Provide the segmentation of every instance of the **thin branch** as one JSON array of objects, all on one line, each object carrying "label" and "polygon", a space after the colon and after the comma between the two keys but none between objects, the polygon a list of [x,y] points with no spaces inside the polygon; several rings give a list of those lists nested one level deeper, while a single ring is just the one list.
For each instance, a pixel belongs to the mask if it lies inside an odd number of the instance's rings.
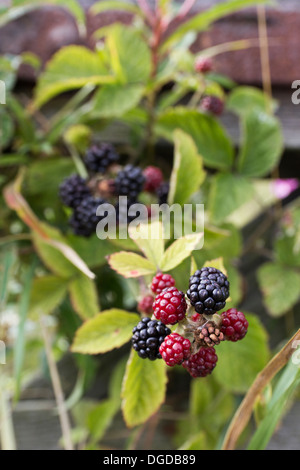
[{"label": "thin branch", "polygon": [[152,26],[155,22],[155,16],[153,12],[149,6],[147,0],[137,0],[137,2],[141,10],[144,12],[145,16]]},{"label": "thin branch", "polygon": [[196,2],[196,0],[185,0],[180,9],[177,15],[176,19],[179,20],[184,19],[186,16],[191,10],[195,4]]},{"label": "thin branch", "polygon": [[72,441],[71,436],[71,427],[68,415],[65,404],[64,396],[59,375],[57,368],[56,363],[53,356],[51,346],[51,342],[45,319],[45,316],[41,320],[41,325],[45,348],[52,384],[57,405],[58,412],[62,431],[63,441],[64,446],[66,450],[74,450]]},{"label": "thin branch", "polygon": [[300,328],[283,348],[273,358],[259,374],[250,388],[234,416],[233,420],[232,420],[228,429],[223,443],[222,450],[234,450],[236,446],[238,439],[248,423],[251,417],[253,408],[255,404],[257,397],[262,393],[264,389],[281,369],[286,365],[293,354],[295,350],[292,346],[293,342],[300,340]]},{"label": "thin branch", "polygon": [[261,66],[262,72],[262,76],[263,88],[265,92],[267,97],[266,102],[266,108],[269,113],[271,111],[270,107],[272,98],[272,86],[270,65],[269,48],[269,44],[267,27],[266,12],[264,5],[257,6],[258,25],[260,48]]}]

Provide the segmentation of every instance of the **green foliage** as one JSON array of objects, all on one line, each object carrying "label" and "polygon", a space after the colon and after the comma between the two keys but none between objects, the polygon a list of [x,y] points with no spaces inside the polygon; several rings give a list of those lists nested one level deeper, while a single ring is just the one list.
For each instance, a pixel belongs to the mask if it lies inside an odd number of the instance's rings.
[{"label": "green foliage", "polygon": [[140,359],[133,349],[127,364],[122,391],[122,407],[125,421],[129,427],[136,426],[146,421],[157,411],[164,401],[165,397],[167,380],[165,363],[162,361],[147,361]]}]

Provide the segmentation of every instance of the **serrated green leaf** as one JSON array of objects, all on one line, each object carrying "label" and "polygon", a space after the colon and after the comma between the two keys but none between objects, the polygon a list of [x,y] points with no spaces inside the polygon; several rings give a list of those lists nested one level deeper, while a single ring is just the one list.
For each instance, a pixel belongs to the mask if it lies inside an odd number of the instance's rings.
[{"label": "serrated green leaf", "polygon": [[90,433],[92,437],[92,441],[96,443],[100,441],[104,435],[106,431],[110,425],[119,407],[119,405],[117,401],[113,399],[107,399],[96,405],[89,413],[87,417],[87,426]]},{"label": "serrated green leaf", "polygon": [[110,27],[106,39],[108,49],[110,53],[110,61],[115,74],[119,83],[138,84],[146,83],[150,75],[151,69],[151,59],[150,50],[141,34],[132,28],[119,24],[115,24]]},{"label": "serrated green leaf", "polygon": [[226,389],[234,393],[245,393],[251,385],[259,372],[262,370],[268,361],[270,353],[267,342],[267,334],[259,319],[255,315],[244,312],[249,324],[248,332],[242,340],[235,343],[228,341],[222,342],[217,348],[218,361],[213,373],[216,380],[220,384]]},{"label": "serrated green leaf", "polygon": [[100,88],[95,95],[93,102],[93,110],[90,115],[93,119],[98,118],[104,118],[119,117],[137,106],[142,98],[144,91],[144,86],[136,84],[132,85],[114,84],[112,85],[107,85]]},{"label": "serrated green leaf", "polygon": [[150,262],[154,264],[158,270],[160,268],[164,253],[164,240],[163,225],[158,221],[150,224],[140,224],[138,231],[129,227],[129,234],[131,238],[136,244]]},{"label": "serrated green leaf", "polygon": [[120,252],[114,254],[109,257],[109,266],[117,272],[126,278],[133,278],[147,275],[155,273],[157,268],[155,264],[147,259],[135,253],[127,252]]},{"label": "serrated green leaf", "polygon": [[293,267],[300,267],[300,253],[297,249],[297,235],[295,236],[284,236],[276,240],[275,245],[274,243],[274,248],[276,259],[279,263]]},{"label": "serrated green leaf", "polygon": [[173,269],[177,266],[184,260],[190,256],[195,249],[199,249],[199,244],[201,244],[201,240],[203,237],[203,233],[188,235],[177,240],[165,251],[162,262],[161,266],[162,272],[167,272]]},{"label": "serrated green leaf", "polygon": [[[169,204],[177,203],[182,205],[188,202],[191,196],[197,191],[198,191],[205,178],[206,174],[203,167],[203,161],[192,138],[187,134],[178,129],[174,133],[174,137],[175,147],[173,168],[170,181]],[[193,170],[191,173],[191,167]]]},{"label": "serrated green leaf", "polygon": [[77,330],[71,351],[83,354],[101,354],[120,347],[128,342],[132,335],[132,330],[139,320],[139,315],[122,310],[116,309],[112,309],[103,312],[89,320],[88,320]]},{"label": "serrated green leaf", "polygon": [[39,278],[36,278],[33,282],[31,293],[30,303],[29,308],[29,316],[38,318],[42,315],[47,315],[53,312],[60,304],[63,300],[67,292],[68,282],[69,281],[57,276],[50,275]]},{"label": "serrated green leaf", "polygon": [[109,74],[103,61],[100,55],[82,46],[75,46],[73,45],[64,47],[57,52],[48,63],[46,68],[40,77],[37,85],[35,97],[35,106],[40,107],[55,96],[61,93],[83,87],[88,84],[93,84],[97,85],[111,83],[115,83],[115,78]]},{"label": "serrated green leaf", "polygon": [[263,294],[265,304],[271,316],[278,317],[289,311],[298,300],[300,295],[299,287],[300,285],[300,274],[291,268],[275,263],[270,262],[265,264],[258,269],[258,282]]},{"label": "serrated green leaf", "polygon": [[253,109],[242,117],[243,139],[238,159],[238,169],[241,174],[250,177],[261,177],[267,175],[279,162],[283,149],[283,140],[280,123],[278,119],[258,109]]},{"label": "serrated green leaf", "polygon": [[264,111],[273,105],[268,95],[258,88],[246,86],[238,86],[230,93],[226,101],[226,105],[227,109],[241,116],[246,114],[250,112],[254,109]]},{"label": "serrated green leaf", "polygon": [[156,132],[163,137],[172,141],[173,135],[175,129],[180,129],[187,134],[191,136],[195,143],[199,153],[203,158],[204,163],[207,167],[221,169],[230,169],[233,162],[234,150],[231,142],[221,125],[212,117],[195,110],[192,110],[179,106],[175,109],[167,110],[159,115],[157,122]]},{"label": "serrated green leaf", "polygon": [[127,364],[124,379],[122,393],[122,409],[125,421],[128,427],[133,427],[143,423],[149,419],[159,408],[164,401],[165,397],[167,380],[166,367],[164,361],[160,360],[154,361],[148,361],[140,358],[136,352],[132,350]]},{"label": "serrated green leaf", "polygon": [[228,216],[253,197],[253,189],[250,181],[241,176],[228,173],[220,173],[213,177],[210,191],[209,204],[209,210],[211,221],[216,224],[219,224],[225,221]]},{"label": "serrated green leaf", "polygon": [[71,302],[75,311],[79,314],[81,318],[86,319],[91,318],[95,316],[99,313],[100,309],[96,286],[92,280],[83,275],[79,275],[69,283],[69,289]]}]

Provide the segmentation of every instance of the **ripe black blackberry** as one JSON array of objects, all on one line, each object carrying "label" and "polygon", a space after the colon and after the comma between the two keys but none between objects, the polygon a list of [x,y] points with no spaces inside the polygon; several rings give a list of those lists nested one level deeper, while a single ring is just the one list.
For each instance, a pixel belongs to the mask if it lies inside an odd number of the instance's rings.
[{"label": "ripe black blackberry", "polygon": [[82,201],[74,210],[69,222],[70,225],[73,231],[76,235],[85,237],[89,237],[95,233],[97,225],[100,220],[105,217],[105,215],[101,216],[96,215],[97,208],[102,204],[106,203],[105,199],[97,198],[92,197],[94,196],[89,196]]},{"label": "ripe black blackberry", "polygon": [[83,199],[91,195],[90,191],[86,184],[86,180],[77,174],[73,174],[62,182],[59,188],[59,195],[62,202],[65,206],[73,208],[73,209],[79,205]]},{"label": "ripe black blackberry", "polygon": [[192,306],[194,306],[197,313],[211,315],[224,308],[226,304],[226,300],[229,296],[229,283],[227,278],[224,273],[217,269],[212,267],[207,267],[197,270],[190,278],[189,283],[189,287],[187,294]]},{"label": "ripe black blackberry", "polygon": [[158,198],[158,202],[161,206],[161,204],[165,204],[168,202],[168,198],[170,187],[169,183],[167,182],[163,182],[159,187],[156,192],[156,194]]},{"label": "ripe black blackberry", "polygon": [[87,169],[92,173],[97,173],[104,174],[109,167],[113,164],[119,162],[119,156],[114,147],[114,146],[108,143],[103,143],[96,145],[96,144],[89,148],[85,156],[85,164]]},{"label": "ripe black blackberry", "polygon": [[128,164],[120,171],[116,177],[115,182],[116,194],[119,196],[127,196],[130,200],[135,200],[143,189],[145,181],[145,178],[143,174],[141,169],[130,164]]},{"label": "ripe black blackberry", "polygon": [[133,330],[132,343],[133,348],[138,354],[141,358],[145,359],[147,358],[151,360],[160,359],[161,357],[159,350],[160,345],[162,344],[166,336],[168,336],[172,331],[161,322],[156,320],[152,320],[148,317],[144,317]]}]

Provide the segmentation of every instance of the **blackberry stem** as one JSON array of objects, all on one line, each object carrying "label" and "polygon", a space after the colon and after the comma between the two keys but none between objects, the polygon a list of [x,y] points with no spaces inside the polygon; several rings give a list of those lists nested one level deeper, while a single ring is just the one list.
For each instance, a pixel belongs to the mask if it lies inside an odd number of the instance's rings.
[{"label": "blackberry stem", "polygon": [[88,173],[83,162],[82,161],[80,156],[75,147],[69,144],[67,144],[67,147],[72,158],[73,162],[78,174],[83,178],[85,179],[88,177]]}]

